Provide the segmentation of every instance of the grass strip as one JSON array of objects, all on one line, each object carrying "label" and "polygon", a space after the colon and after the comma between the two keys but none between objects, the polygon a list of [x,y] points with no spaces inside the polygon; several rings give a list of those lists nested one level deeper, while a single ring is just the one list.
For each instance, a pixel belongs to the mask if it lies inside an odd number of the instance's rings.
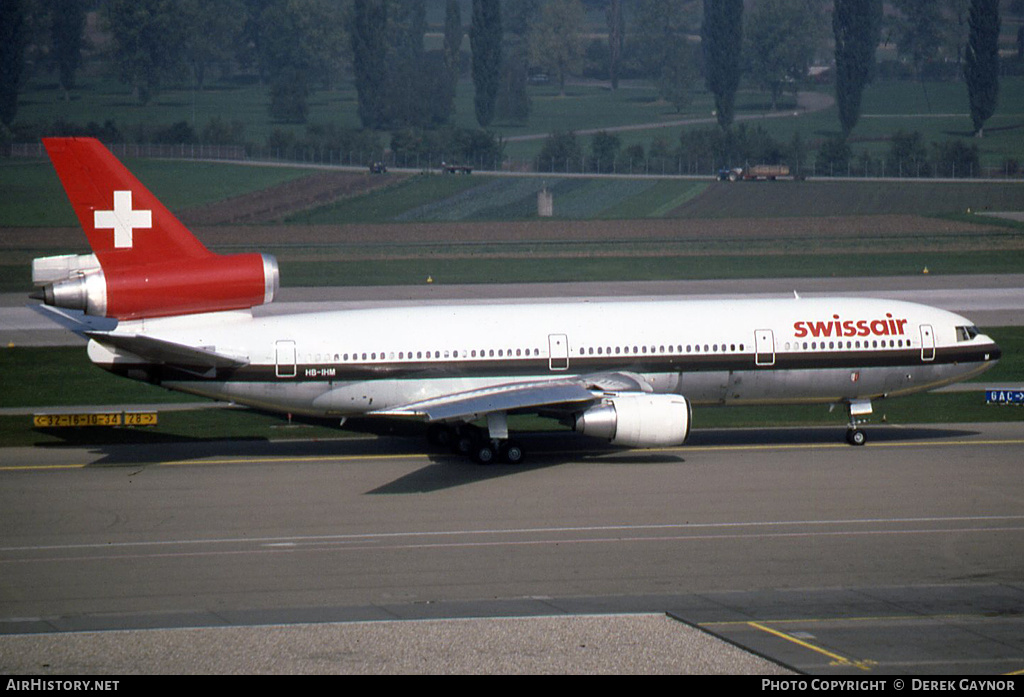
[{"label": "grass strip", "polygon": [[915,275],[926,272],[933,274],[997,274],[1018,273],[1024,266],[1024,250],[989,251],[839,254],[738,255],[588,256],[585,252],[565,257],[510,256],[454,258],[379,259],[306,261],[280,261],[282,279],[287,286],[360,285],[413,285],[423,283],[431,276],[434,283],[462,284],[603,281],[635,281],[733,278],[895,276]]}]

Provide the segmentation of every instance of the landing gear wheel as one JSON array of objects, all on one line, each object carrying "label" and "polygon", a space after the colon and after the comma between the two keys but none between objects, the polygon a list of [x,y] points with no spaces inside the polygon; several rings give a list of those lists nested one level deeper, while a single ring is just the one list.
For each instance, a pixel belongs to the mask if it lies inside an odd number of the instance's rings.
[{"label": "landing gear wheel", "polygon": [[848,430],[846,437],[848,443],[855,446],[863,446],[866,442],[866,436],[865,432],[859,429],[854,428]]},{"label": "landing gear wheel", "polygon": [[515,465],[521,464],[523,462],[525,454],[521,446],[514,442],[510,442],[503,445],[501,449],[501,453],[503,461],[508,464]]},{"label": "landing gear wheel", "polygon": [[427,430],[427,437],[428,441],[431,445],[443,447],[451,447],[455,434],[451,428],[442,424],[430,424]]},{"label": "landing gear wheel", "polygon": [[473,451],[473,458],[478,464],[485,465],[493,464],[498,457],[498,453],[495,447],[489,442],[485,442],[477,445]]},{"label": "landing gear wheel", "polygon": [[463,455],[471,455],[475,450],[484,440],[483,435],[478,428],[468,425],[464,425],[455,429],[454,435],[451,444],[452,449],[456,454]]}]

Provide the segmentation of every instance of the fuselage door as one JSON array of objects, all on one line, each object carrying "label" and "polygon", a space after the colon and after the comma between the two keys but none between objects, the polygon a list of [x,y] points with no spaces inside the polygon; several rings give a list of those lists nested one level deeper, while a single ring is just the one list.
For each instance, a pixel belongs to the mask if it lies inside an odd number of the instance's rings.
[{"label": "fuselage door", "polygon": [[775,362],[775,348],[773,331],[769,329],[759,329],[755,331],[755,364],[759,366],[772,366]]},{"label": "fuselage door", "polygon": [[549,369],[553,371],[567,370],[569,361],[567,336],[564,334],[551,334],[549,337]]},{"label": "fuselage door", "polygon": [[279,378],[291,378],[296,377],[297,373],[296,346],[295,342],[290,340],[281,340],[276,342],[276,376]]},{"label": "fuselage door", "polygon": [[921,347],[921,359],[926,362],[934,360],[935,356],[935,341],[933,327],[925,324],[920,326],[921,338],[922,342]]}]

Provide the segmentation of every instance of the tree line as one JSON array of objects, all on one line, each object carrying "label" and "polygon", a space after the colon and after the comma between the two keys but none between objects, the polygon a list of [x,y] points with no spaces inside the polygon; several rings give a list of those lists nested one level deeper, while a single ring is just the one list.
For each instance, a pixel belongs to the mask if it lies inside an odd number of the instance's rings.
[{"label": "tree line", "polygon": [[[496,118],[525,119],[530,111],[527,83],[551,79],[563,95],[569,77],[597,73],[616,90],[623,76],[639,76],[654,82],[662,99],[683,112],[701,82],[713,96],[719,128],[732,129],[741,78],[768,95],[771,108],[778,108],[785,94],[806,84],[811,66],[832,63],[841,135],[848,138],[859,119],[862,90],[878,73],[875,57],[879,45],[893,45],[902,64],[924,83],[936,63],[956,65],[967,87],[973,126],[979,137],[998,102],[999,0],[890,0],[888,17],[882,13],[883,0],[689,0],[432,0],[435,21],[442,16],[441,48],[426,50],[427,5],[423,0],[5,0],[0,6],[0,120],[9,127],[16,116],[18,96],[28,65],[54,72],[65,99],[76,87],[76,74],[81,70],[87,14],[97,17],[105,46],[91,48],[139,103],[147,103],[170,82],[203,90],[214,73],[255,75],[268,91],[270,116],[281,123],[305,123],[311,91],[350,82],[355,85],[361,126],[374,130],[436,129],[450,124],[461,76],[472,78],[474,118],[481,129],[490,128]],[[592,17],[603,14],[606,23],[595,38]]]}]

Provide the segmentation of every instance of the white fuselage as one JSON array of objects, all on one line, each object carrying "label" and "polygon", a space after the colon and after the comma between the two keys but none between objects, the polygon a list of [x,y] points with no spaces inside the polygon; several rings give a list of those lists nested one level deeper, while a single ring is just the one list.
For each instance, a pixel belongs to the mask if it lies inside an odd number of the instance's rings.
[{"label": "white fuselage", "polygon": [[695,404],[852,402],[925,390],[971,377],[995,364],[1000,349],[960,315],[918,304],[877,299],[796,298],[737,300],[634,300],[431,305],[254,317],[247,310],[121,323],[116,333],[146,335],[235,357],[248,365],[239,369],[210,371],[153,365],[135,355],[90,342],[90,358],[108,369],[153,380],[169,388],[267,409],[317,416],[344,416],[388,412],[403,405],[488,387],[606,373],[635,375],[656,392],[682,395]]}]

